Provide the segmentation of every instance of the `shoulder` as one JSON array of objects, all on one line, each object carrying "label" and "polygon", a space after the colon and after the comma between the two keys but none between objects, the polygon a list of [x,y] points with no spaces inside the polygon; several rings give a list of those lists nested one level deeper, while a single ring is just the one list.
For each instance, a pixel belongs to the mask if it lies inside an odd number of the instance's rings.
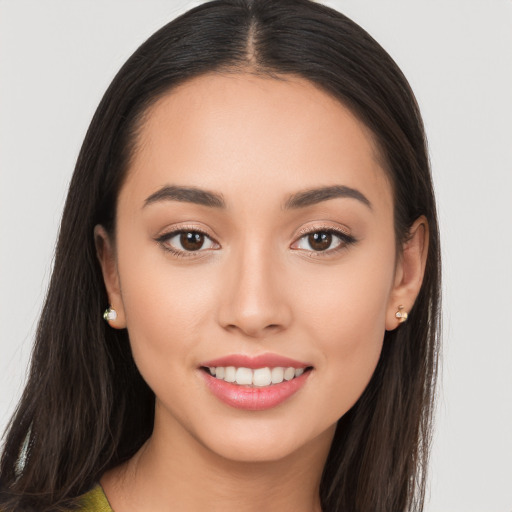
[{"label": "shoulder", "polygon": [[[66,508],[58,507],[58,510],[69,512],[113,512],[113,511],[103,490],[100,484],[95,484],[91,489],[82,495],[72,500],[72,504],[68,505],[70,508]],[[20,508],[18,505],[11,505],[5,509],[0,498],[0,512],[5,512],[5,510],[35,510],[31,505],[28,509],[24,506]],[[0,491],[0,497],[2,497],[2,493]]]},{"label": "shoulder", "polygon": [[112,509],[102,488],[98,483],[92,489],[80,497],[78,501],[79,506],[78,511],[83,512],[113,512]]}]

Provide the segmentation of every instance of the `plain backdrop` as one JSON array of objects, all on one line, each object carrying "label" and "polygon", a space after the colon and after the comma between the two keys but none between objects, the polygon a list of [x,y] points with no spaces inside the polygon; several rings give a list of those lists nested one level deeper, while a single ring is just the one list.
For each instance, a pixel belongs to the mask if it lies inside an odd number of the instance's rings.
[{"label": "plain backdrop", "polygon": [[[391,54],[406,74],[417,96],[426,123],[439,208],[444,264],[444,337],[443,370],[439,393],[436,433],[431,462],[430,496],[426,512],[512,512],[512,15],[512,0],[335,0],[323,2],[347,14],[369,31]],[[84,134],[101,96],[121,64],[155,30],[186,9],[201,2],[150,0],[0,0],[0,429],[4,429],[22,391],[35,328],[52,267],[52,254],[66,190]]]}]

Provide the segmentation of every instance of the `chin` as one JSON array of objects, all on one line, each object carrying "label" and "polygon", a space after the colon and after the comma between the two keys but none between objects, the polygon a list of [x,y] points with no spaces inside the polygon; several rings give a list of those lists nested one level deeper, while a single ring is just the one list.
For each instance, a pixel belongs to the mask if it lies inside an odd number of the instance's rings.
[{"label": "chin", "polygon": [[276,421],[262,421],[245,423],[231,422],[227,436],[225,429],[212,428],[203,436],[196,438],[210,452],[230,461],[242,463],[269,463],[282,461],[294,457],[307,457],[308,452],[328,451],[334,435],[336,424],[330,425],[318,432],[314,431],[299,418],[299,421],[293,419],[296,428],[291,427],[290,422]]}]

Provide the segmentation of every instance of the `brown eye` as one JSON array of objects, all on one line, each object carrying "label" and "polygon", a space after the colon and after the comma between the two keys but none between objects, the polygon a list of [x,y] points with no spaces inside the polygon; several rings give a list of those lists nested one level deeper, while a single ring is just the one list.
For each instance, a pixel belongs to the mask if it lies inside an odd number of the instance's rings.
[{"label": "brown eye", "polygon": [[219,248],[218,244],[207,235],[199,231],[178,230],[161,236],[157,240],[165,249],[175,254],[184,255],[195,252],[203,252],[206,250]]},{"label": "brown eye", "polygon": [[326,232],[316,232],[308,235],[308,241],[309,245],[313,250],[318,251],[323,251],[329,249],[332,243],[333,237],[332,233]]},{"label": "brown eye", "polygon": [[188,251],[196,251],[202,248],[205,238],[204,234],[197,232],[182,232],[180,236],[180,242],[183,248]]},{"label": "brown eye", "polygon": [[305,234],[292,244],[291,248],[308,252],[319,256],[321,254],[326,256],[333,255],[338,251],[355,243],[356,239],[351,235],[340,230],[334,229],[319,229]]}]

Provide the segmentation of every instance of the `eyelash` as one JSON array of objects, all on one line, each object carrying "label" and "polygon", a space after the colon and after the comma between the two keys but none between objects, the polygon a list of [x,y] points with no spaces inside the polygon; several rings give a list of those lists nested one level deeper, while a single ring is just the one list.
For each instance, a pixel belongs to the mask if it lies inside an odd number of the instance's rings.
[{"label": "eyelash", "polygon": [[190,251],[184,251],[174,248],[167,243],[169,240],[178,235],[185,233],[190,233],[199,234],[211,240],[216,244],[217,243],[209,234],[202,230],[196,227],[192,227],[188,228],[186,226],[179,229],[177,229],[159,236],[156,240],[162,247],[166,251],[170,253],[175,257],[180,258],[199,257],[204,250]]},{"label": "eyelash", "polygon": [[[314,228],[301,230],[299,238],[293,243],[294,245],[304,238],[312,234],[319,233],[323,233],[336,236],[340,241],[339,245],[333,249],[329,249],[321,251],[306,251],[310,253],[309,257],[315,258],[332,256],[347,248],[349,246],[357,242],[355,238],[340,229],[336,229],[331,227],[312,227]],[[178,235],[185,233],[190,233],[199,234],[211,240],[214,244],[218,244],[208,233],[196,227],[187,228],[187,226],[164,234],[155,239],[162,247],[166,251],[179,258],[199,257],[206,249],[194,251],[184,251],[174,248],[167,243],[171,239]],[[303,249],[293,249],[296,250],[305,250]]]},{"label": "eyelash", "polygon": [[311,228],[306,228],[300,231],[300,236],[294,244],[296,244],[301,240],[306,237],[313,234],[323,233],[333,235],[339,239],[339,243],[337,247],[321,251],[310,250],[308,256],[312,258],[319,258],[332,256],[344,250],[349,246],[357,242],[356,238],[342,230],[331,227],[315,226]]}]

